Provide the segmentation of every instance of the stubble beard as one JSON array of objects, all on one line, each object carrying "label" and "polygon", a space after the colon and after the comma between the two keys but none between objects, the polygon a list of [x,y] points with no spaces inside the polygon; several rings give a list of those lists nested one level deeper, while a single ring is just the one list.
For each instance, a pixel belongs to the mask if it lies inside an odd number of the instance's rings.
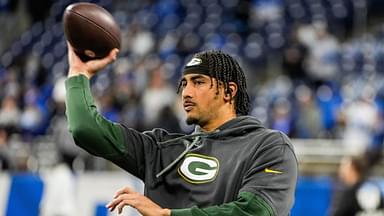
[{"label": "stubble beard", "polygon": [[189,116],[188,118],[187,116],[186,123],[189,125],[200,125],[198,126],[203,127],[207,122],[205,118],[201,116]]},{"label": "stubble beard", "polygon": [[193,125],[198,124],[199,120],[197,118],[191,117],[187,117],[186,121],[187,125]]}]

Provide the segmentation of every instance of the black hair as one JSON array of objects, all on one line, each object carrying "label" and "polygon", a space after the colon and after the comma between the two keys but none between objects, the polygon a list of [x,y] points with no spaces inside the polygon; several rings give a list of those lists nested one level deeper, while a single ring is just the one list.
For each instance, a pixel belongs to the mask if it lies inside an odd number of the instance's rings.
[{"label": "black hair", "polygon": [[[201,59],[207,63],[208,69],[208,73],[211,78],[215,78],[216,80],[217,93],[218,93],[219,81],[223,82],[224,86],[225,94],[229,94],[231,98],[230,99],[232,102],[232,97],[231,90],[229,87],[229,82],[233,82],[237,84],[238,91],[234,97],[236,114],[239,115],[246,115],[249,113],[250,105],[250,99],[247,92],[247,88],[245,75],[242,69],[237,61],[231,56],[221,51],[217,50],[211,50],[209,51],[204,51],[196,54],[192,57]],[[179,93],[181,87],[181,83],[180,81],[177,92]]]}]

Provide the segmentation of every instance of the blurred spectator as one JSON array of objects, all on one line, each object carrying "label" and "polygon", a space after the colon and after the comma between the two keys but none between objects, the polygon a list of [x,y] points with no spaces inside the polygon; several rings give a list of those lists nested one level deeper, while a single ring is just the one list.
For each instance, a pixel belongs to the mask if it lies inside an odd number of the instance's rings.
[{"label": "blurred spectator", "polygon": [[293,136],[299,138],[319,138],[323,137],[324,133],[323,128],[321,122],[321,114],[319,109],[314,98],[312,90],[308,86],[304,85],[299,85],[295,90],[295,97],[297,101],[297,108],[295,113],[296,115],[294,134]]},{"label": "blurred spectator", "polygon": [[106,118],[112,121],[116,122],[120,122],[120,111],[116,108],[115,103],[114,97],[111,91],[107,91],[104,93],[98,98],[99,104],[100,109],[101,107],[100,113]]},{"label": "blurred spectator", "polygon": [[5,77],[4,81],[5,81],[4,85],[0,86],[1,89],[2,87],[2,91],[0,91],[0,95],[4,97],[8,96],[15,97],[15,99],[22,93],[22,89],[18,79],[19,79],[18,75],[20,74],[20,69],[16,67],[11,67],[5,70]]},{"label": "blurred spectator", "polygon": [[365,159],[361,157],[353,156],[355,157],[345,157],[341,160],[338,172],[339,181],[334,192],[333,198],[331,206],[329,213],[330,216],[350,216],[357,215],[358,212],[362,210],[362,209],[357,200],[357,192],[362,184],[365,180],[366,176],[366,168]]},{"label": "blurred spectator", "polygon": [[383,94],[382,90],[378,90],[375,101],[378,111],[378,117],[377,121],[378,123],[375,128],[371,141],[366,151],[366,158],[368,158],[368,165],[370,169],[371,169],[381,161],[383,155],[384,139],[384,106],[383,108],[384,102]]},{"label": "blurred spectator", "polygon": [[336,38],[327,31],[327,27],[326,23],[322,22],[316,22],[309,26],[303,26],[299,28],[298,32],[299,40],[308,48],[309,54],[307,64],[307,70],[308,74],[311,79],[317,86],[325,81],[330,81],[337,77],[338,73],[336,54],[339,48],[339,43]]},{"label": "blurred spectator", "polygon": [[23,131],[28,134],[35,134],[36,131],[37,133],[37,129],[42,121],[42,116],[38,108],[35,103],[30,103],[25,106],[22,113],[20,117],[20,126]]},{"label": "blurred spectator", "polygon": [[6,153],[9,157],[8,156],[9,162],[9,170],[15,172],[25,172],[33,170],[34,172],[37,169],[32,150],[30,145],[26,145],[17,134],[13,134],[9,133],[7,135],[6,144],[4,149]]},{"label": "blurred spectator", "polygon": [[155,68],[150,75],[149,85],[144,91],[142,100],[144,111],[144,117],[147,128],[151,128],[157,122],[161,112],[165,107],[173,105],[175,100],[176,95],[176,91],[166,80],[164,76],[164,67],[160,66]]},{"label": "blurred spectator", "polygon": [[253,21],[263,23],[276,20],[280,18],[282,15],[282,1],[280,0],[253,0],[253,8],[251,16],[252,14]]},{"label": "blurred spectator", "polygon": [[116,80],[116,88],[114,93],[116,106],[121,110],[121,118],[125,125],[139,130],[143,130],[144,126],[142,121],[143,117],[143,113],[142,108],[140,102],[140,97],[137,92],[135,86],[135,81],[131,74],[126,75],[119,75]]},{"label": "blurred spectator", "polygon": [[288,76],[294,81],[300,80],[307,81],[308,81],[307,74],[304,63],[305,63],[308,53],[308,51],[306,47],[298,40],[297,34],[297,30],[294,29],[292,33],[291,34],[289,42],[285,47],[283,51],[283,63],[282,61],[283,70],[286,74]]},{"label": "blurred spectator", "polygon": [[372,87],[364,87],[357,98],[351,101],[346,101],[341,110],[340,114],[339,119],[344,125],[343,139],[343,143],[345,147],[349,153],[357,155],[362,154],[367,151],[368,147],[372,141],[373,136],[375,131],[379,124],[378,120],[379,116],[378,110],[373,100],[374,98],[374,93]]},{"label": "blurred spectator", "polygon": [[383,196],[380,191],[380,188],[373,181],[367,180],[368,175],[367,160],[364,156],[346,156],[341,160],[338,172],[339,181],[335,189],[329,213],[330,216],[344,216],[367,215],[383,215]]},{"label": "blurred spectator", "polygon": [[164,106],[160,111],[159,116],[154,124],[154,128],[163,128],[168,131],[175,133],[180,132],[182,132],[181,128],[179,124],[179,120],[170,106]]},{"label": "blurred spectator", "polygon": [[0,25],[2,28],[2,34],[0,34],[0,54],[6,49],[10,48],[10,46],[18,36],[29,27],[30,22],[29,21],[28,13],[26,11],[26,4],[31,1],[9,0],[2,0],[0,3]]},{"label": "blurred spectator", "polygon": [[338,87],[334,87],[331,85],[327,85],[326,84],[319,86],[316,90],[316,101],[319,108],[321,112],[321,122],[322,126],[326,133],[324,136],[326,138],[340,138],[340,137],[337,119],[342,102],[342,98],[338,91]]},{"label": "blurred spectator", "polygon": [[280,130],[281,131],[290,136],[292,135],[292,122],[291,107],[291,103],[285,98],[278,98],[272,105],[270,125],[272,129]]},{"label": "blurred spectator", "polygon": [[17,102],[15,98],[11,96],[8,96],[3,99],[0,109],[0,126],[11,128],[15,130],[18,128],[20,117],[21,112],[20,111]]},{"label": "blurred spectator", "polygon": [[133,54],[137,56],[142,57],[148,54],[153,50],[155,41],[151,32],[144,29],[141,25],[137,23],[138,24],[131,25],[130,29],[130,33],[128,36],[128,42],[130,46],[130,50]]},{"label": "blurred spectator", "polygon": [[8,146],[8,137],[9,135],[5,128],[0,126],[0,171],[2,170],[6,170],[10,169],[11,163]]}]

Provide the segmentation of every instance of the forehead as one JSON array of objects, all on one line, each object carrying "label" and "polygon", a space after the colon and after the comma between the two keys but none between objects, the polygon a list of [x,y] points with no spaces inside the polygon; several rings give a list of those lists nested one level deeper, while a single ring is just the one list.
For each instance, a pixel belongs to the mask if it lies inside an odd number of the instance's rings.
[{"label": "forehead", "polygon": [[211,77],[203,74],[195,73],[197,74],[192,73],[190,74],[183,75],[182,80],[187,80],[200,79],[198,78],[203,79],[211,79]]}]

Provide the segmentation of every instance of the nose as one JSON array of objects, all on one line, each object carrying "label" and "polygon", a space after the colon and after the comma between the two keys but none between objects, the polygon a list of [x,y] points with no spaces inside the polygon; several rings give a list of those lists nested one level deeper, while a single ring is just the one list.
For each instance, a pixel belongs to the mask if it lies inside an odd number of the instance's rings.
[{"label": "nose", "polygon": [[181,94],[183,99],[190,98],[192,98],[193,93],[193,89],[192,86],[187,83],[182,89],[182,93]]}]

